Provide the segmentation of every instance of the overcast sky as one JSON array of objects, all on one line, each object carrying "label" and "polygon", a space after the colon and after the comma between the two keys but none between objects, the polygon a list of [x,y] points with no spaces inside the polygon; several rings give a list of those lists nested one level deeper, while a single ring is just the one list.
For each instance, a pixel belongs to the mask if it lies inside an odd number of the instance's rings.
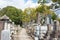
[{"label": "overcast sky", "polygon": [[13,6],[20,9],[24,9],[28,7],[36,7],[38,5],[37,0],[0,0],[0,8],[2,8],[8,6]]}]

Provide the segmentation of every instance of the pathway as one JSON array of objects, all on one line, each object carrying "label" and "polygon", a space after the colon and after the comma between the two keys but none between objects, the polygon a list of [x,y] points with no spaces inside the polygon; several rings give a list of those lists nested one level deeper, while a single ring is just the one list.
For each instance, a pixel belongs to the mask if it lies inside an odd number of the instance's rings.
[{"label": "pathway", "polygon": [[19,34],[19,40],[31,40],[33,39],[29,36],[28,35],[26,32],[26,29],[22,28],[22,29]]}]

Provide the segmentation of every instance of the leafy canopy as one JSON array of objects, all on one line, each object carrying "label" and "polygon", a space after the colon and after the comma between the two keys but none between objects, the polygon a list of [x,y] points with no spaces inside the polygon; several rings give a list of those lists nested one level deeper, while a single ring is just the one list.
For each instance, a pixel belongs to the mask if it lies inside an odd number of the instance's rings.
[{"label": "leafy canopy", "polygon": [[20,9],[18,9],[12,6],[8,6],[6,7],[5,7],[2,9],[0,14],[3,14],[1,16],[5,14],[14,22],[16,23],[14,24],[20,24],[21,20],[21,16],[22,10]]}]

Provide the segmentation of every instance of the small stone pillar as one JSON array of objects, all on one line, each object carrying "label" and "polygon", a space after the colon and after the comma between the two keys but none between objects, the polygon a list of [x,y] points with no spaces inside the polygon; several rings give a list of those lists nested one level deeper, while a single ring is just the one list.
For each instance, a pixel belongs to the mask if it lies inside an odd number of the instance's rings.
[{"label": "small stone pillar", "polygon": [[56,23],[57,23],[55,19],[54,24],[53,31],[56,31],[57,30],[57,26]]},{"label": "small stone pillar", "polygon": [[54,36],[54,40],[57,40],[58,38],[58,32],[57,27],[58,29],[57,25],[57,21],[55,19],[54,24],[53,31],[54,35],[52,36]]}]

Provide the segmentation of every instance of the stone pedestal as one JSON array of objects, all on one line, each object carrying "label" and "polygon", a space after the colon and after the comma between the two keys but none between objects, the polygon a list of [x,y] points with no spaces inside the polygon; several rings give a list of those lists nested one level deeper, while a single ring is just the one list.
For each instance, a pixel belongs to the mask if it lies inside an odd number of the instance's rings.
[{"label": "stone pedestal", "polygon": [[4,28],[4,22],[2,21],[0,21],[0,40],[1,40],[1,32]]},{"label": "stone pedestal", "polygon": [[10,31],[8,30],[3,30],[1,33],[1,40],[10,40]]},{"label": "stone pedestal", "polygon": [[0,17],[0,40],[10,40],[10,25],[12,21],[10,20],[8,16],[4,15],[5,16]]}]

